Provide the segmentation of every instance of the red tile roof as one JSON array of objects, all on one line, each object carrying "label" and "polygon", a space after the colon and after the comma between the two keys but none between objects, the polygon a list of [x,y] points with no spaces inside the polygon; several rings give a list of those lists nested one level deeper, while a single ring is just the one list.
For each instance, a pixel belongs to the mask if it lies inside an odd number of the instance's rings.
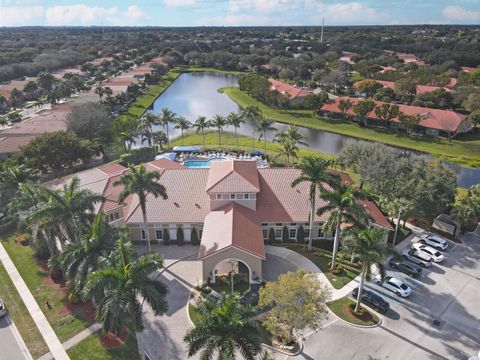
[{"label": "red tile roof", "polygon": [[211,165],[205,190],[210,193],[229,193],[244,192],[255,193],[260,191],[258,178],[256,160],[241,160],[239,161],[222,161],[212,162]]},{"label": "red tile roof", "polygon": [[[408,115],[419,115],[421,118],[419,125],[426,128],[436,129],[441,131],[454,132],[461,130],[462,126],[466,126],[465,123],[467,116],[453,111],[427,108],[402,104],[398,104],[400,111]],[[344,97],[339,97],[324,105],[321,109],[330,112],[341,113],[338,107],[340,100],[344,99],[348,99],[354,104],[355,104],[363,99]],[[367,117],[374,119],[379,119],[374,110]],[[355,115],[351,108],[347,113],[353,116]],[[376,101],[377,106],[385,103],[378,101]],[[399,122],[398,117],[390,121]]]},{"label": "red tile roof", "polygon": [[266,258],[265,254],[264,241],[261,226],[257,219],[256,212],[241,205],[233,203],[231,203],[223,207],[208,214],[205,219],[199,254],[199,258],[203,258],[212,254],[223,250],[227,248],[233,247],[264,259]]},{"label": "red tile roof", "polygon": [[271,85],[270,90],[275,90],[282,94],[288,96],[290,100],[291,99],[302,97],[309,95],[309,92],[306,91],[289,84],[276,80],[272,79],[268,79]]},{"label": "red tile roof", "polygon": [[[426,85],[416,85],[417,94],[432,92],[435,90],[439,89],[443,89],[450,92],[451,90],[452,89],[446,87],[444,88],[436,86]],[[391,81],[375,80],[374,81],[381,84],[385,87],[394,90],[394,87],[395,83]],[[362,80],[363,81],[358,81],[353,84],[353,88],[358,89],[359,85],[364,81]]]},{"label": "red tile roof", "polygon": [[163,158],[162,159],[154,160],[149,162],[144,165],[146,165],[148,170],[151,171],[162,169],[179,169],[184,168],[186,167],[176,161],[173,161],[169,159]]}]

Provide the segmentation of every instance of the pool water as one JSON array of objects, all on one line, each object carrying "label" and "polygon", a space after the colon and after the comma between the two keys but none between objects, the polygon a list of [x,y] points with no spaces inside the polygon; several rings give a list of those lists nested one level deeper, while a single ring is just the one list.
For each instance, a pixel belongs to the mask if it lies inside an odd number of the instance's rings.
[{"label": "pool water", "polygon": [[203,160],[192,160],[186,161],[182,164],[185,166],[191,168],[209,168],[212,161],[222,161],[227,159],[225,158],[211,158],[213,159]]}]

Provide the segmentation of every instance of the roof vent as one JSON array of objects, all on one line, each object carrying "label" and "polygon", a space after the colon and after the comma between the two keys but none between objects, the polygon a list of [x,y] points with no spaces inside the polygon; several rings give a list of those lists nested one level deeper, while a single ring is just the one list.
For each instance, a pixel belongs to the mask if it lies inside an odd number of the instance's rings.
[{"label": "roof vent", "polygon": [[201,206],[197,203],[195,203],[195,207],[199,209],[201,209]]},{"label": "roof vent", "polygon": [[178,203],[176,202],[174,202],[174,204],[178,209],[180,207]]},{"label": "roof vent", "polygon": [[302,193],[298,190],[300,189],[296,189],[297,194],[298,193]]}]

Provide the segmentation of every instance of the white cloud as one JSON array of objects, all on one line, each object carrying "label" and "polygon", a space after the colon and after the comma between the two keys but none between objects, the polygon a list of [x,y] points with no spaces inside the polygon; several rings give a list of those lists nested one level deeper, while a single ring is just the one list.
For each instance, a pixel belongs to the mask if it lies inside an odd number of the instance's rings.
[{"label": "white cloud", "polygon": [[95,7],[91,7],[85,4],[75,4],[73,5],[55,6],[47,8],[45,15],[46,17],[46,22],[50,25],[90,25],[107,17],[113,16],[118,13],[118,8],[114,7],[109,8]]},{"label": "white cloud", "polygon": [[230,11],[234,12],[238,12],[248,10],[253,10],[261,12],[280,11],[290,10],[292,9],[299,8],[303,6],[310,7],[315,4],[320,2],[320,0],[230,0],[229,5]]},{"label": "white cloud", "polygon": [[474,21],[480,19],[480,12],[471,11],[461,8],[463,7],[457,6],[448,6],[444,8],[442,12],[445,17],[451,20],[465,20]]},{"label": "white cloud", "polygon": [[18,26],[36,24],[41,20],[44,16],[45,9],[41,6],[37,6],[23,7],[11,6],[13,7],[0,7],[0,26]]},{"label": "white cloud", "polygon": [[169,7],[183,6],[187,6],[196,4],[199,1],[197,0],[164,0],[165,5]]},{"label": "white cloud", "polygon": [[378,11],[364,4],[357,2],[352,2],[348,3],[337,3],[326,6],[321,13],[322,17],[326,18],[328,23],[360,24],[373,22],[381,20],[383,23],[388,18],[387,14]]},{"label": "white cloud", "polygon": [[254,15],[248,14],[243,15],[232,14],[220,17],[215,17],[200,19],[198,23],[199,25],[212,26],[276,26],[287,25],[281,19],[264,15]]}]

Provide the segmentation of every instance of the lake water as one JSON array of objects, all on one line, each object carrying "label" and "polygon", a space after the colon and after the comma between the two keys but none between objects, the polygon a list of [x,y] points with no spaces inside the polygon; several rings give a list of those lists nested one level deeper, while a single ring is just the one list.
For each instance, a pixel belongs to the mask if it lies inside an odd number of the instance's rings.
[{"label": "lake water", "polygon": [[[218,92],[219,88],[237,85],[238,78],[236,75],[200,72],[201,73],[183,73],[154,103],[151,111],[158,114],[162,108],[167,108],[193,122],[200,116],[211,118],[217,114],[225,116],[232,112],[239,112],[241,108],[226,95]],[[337,155],[346,143],[359,140],[350,137],[319,130],[304,128],[299,129],[310,149],[330,154]],[[457,181],[459,186],[466,187],[480,183],[480,168],[470,169],[455,164],[445,163],[457,173]],[[266,133],[267,140],[271,141],[277,132],[286,129],[288,125],[279,123],[275,123],[276,130]],[[240,134],[252,136],[252,127],[247,121],[237,132]],[[170,123],[169,132],[171,138],[180,136],[180,131],[173,128]],[[233,128],[228,127],[224,130],[233,132]],[[165,130],[159,125],[155,130]]]}]

